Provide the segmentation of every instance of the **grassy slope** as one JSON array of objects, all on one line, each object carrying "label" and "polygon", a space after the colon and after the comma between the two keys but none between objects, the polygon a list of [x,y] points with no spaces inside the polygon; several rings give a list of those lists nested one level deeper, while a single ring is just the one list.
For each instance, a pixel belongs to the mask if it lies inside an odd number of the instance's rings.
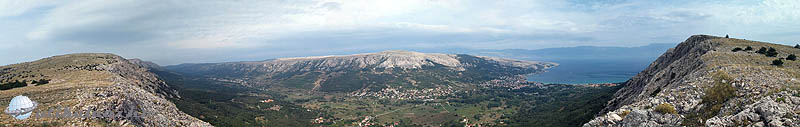
[{"label": "grassy slope", "polygon": [[[702,107],[698,111],[694,112],[685,113],[688,120],[684,120],[682,125],[694,126],[704,124],[694,121],[704,121],[715,116],[722,116],[734,114],[736,112],[729,112],[719,113],[723,111],[736,111],[741,110],[741,107],[731,105],[743,105],[751,103],[761,97],[770,95],[777,92],[789,90],[800,90],[800,83],[791,80],[800,78],[800,61],[782,60],[785,63],[781,66],[771,65],[773,60],[784,58],[791,54],[800,55],[800,49],[789,46],[769,43],[738,39],[726,38],[717,38],[709,41],[715,44],[715,50],[702,56],[703,60],[707,61],[706,68],[712,70],[713,83],[703,86],[704,92],[702,104],[711,106]],[[769,48],[774,48],[779,54],[775,57],[770,57],[755,52],[762,47]],[[732,87],[731,81],[734,81],[741,85],[745,85],[759,89],[744,89]],[[743,51],[733,52],[732,49],[737,48],[745,49],[748,46],[752,47],[753,51]],[[723,83],[723,80],[728,81]]]},{"label": "grassy slope", "polygon": [[[89,70],[85,68],[116,62],[112,57],[116,57],[109,54],[76,54],[65,56],[56,56],[35,61],[5,66],[0,67],[0,79],[4,79],[3,83],[8,82],[27,80],[27,81],[43,79],[51,79],[50,83],[37,86],[31,85],[24,87],[0,91],[0,105],[7,105],[12,98],[18,95],[24,95],[41,104],[33,112],[44,112],[49,108],[53,108],[57,105],[62,106],[72,106],[80,103],[77,98],[79,91],[86,91],[111,85],[113,82],[109,80],[113,76],[110,72]],[[34,120],[34,119],[23,121],[14,120],[8,115],[0,115],[0,125],[7,124],[36,125],[62,125],[65,121],[54,121]],[[88,123],[101,124],[105,122],[94,121]]]}]

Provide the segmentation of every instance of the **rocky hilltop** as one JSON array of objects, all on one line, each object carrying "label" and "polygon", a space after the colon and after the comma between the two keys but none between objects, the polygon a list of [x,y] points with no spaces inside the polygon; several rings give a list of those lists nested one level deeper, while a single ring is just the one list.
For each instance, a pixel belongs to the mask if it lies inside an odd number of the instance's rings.
[{"label": "rocky hilltop", "polygon": [[599,115],[583,126],[800,126],[800,84],[800,61],[796,61],[796,54],[800,54],[800,49],[788,46],[733,38],[726,38],[704,35],[695,35],[663,54],[647,68],[624,84],[623,88],[616,92],[613,97]]},{"label": "rocky hilltop", "polygon": [[[196,73],[212,72],[216,69],[231,69],[239,71],[253,71],[263,73],[278,73],[305,70],[334,71],[348,69],[371,69],[380,68],[417,69],[428,66],[441,66],[456,70],[463,70],[465,66],[472,66],[465,64],[460,60],[458,55],[452,54],[425,53],[397,50],[391,50],[375,53],[371,53],[337,56],[320,56],[306,57],[284,58],[263,61],[251,62],[208,63],[206,64],[185,64],[169,67],[176,70],[193,71]],[[488,57],[479,57],[514,67],[522,67],[536,69],[545,69],[557,66],[555,63],[545,62],[525,61]]]},{"label": "rocky hilltop", "polygon": [[467,81],[488,80],[502,76],[526,74],[539,72],[558,65],[554,63],[546,62],[525,61],[458,54],[423,53],[406,51],[398,51],[394,50],[381,52],[340,56],[323,56],[311,57],[283,58],[264,61],[194,64],[184,64],[166,67],[167,69],[189,75],[214,78],[219,80],[232,81],[250,87],[271,88],[276,86],[288,88],[296,88],[315,91],[344,92],[350,92],[359,89],[370,89],[379,90],[389,84],[398,84],[413,88],[428,88],[452,85]]},{"label": "rocky hilltop", "polygon": [[[21,82],[29,85],[6,90],[0,90],[0,105],[7,106],[10,99],[18,95],[24,95],[39,103],[32,117],[24,120],[16,120],[8,115],[0,115],[0,125],[49,126],[211,126],[209,124],[179,111],[167,98],[180,98],[177,92],[148,70],[150,65],[138,60],[128,60],[114,54],[83,53],[55,56],[35,61],[4,66],[0,66],[0,83]],[[50,110],[57,110],[69,107],[73,111],[103,112],[110,111],[126,114],[134,113],[147,114],[140,117],[92,118],[69,117],[65,118],[37,118],[37,116]]]}]

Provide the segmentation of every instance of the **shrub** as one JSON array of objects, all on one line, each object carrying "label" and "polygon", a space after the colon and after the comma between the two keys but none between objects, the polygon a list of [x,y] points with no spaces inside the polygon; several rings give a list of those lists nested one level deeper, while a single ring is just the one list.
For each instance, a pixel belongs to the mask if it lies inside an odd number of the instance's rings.
[{"label": "shrub", "polygon": [[800,48],[800,44],[797,44],[793,47],[796,48]]},{"label": "shrub", "polygon": [[780,97],[776,99],[776,102],[785,102],[785,98],[784,97]]},{"label": "shrub", "polygon": [[737,89],[731,85],[731,82],[733,82],[732,78],[730,77],[726,74],[721,74],[724,72],[718,72],[715,77],[714,85],[705,91],[706,95],[702,96],[703,101],[708,103],[711,104],[721,104],[728,100],[727,99],[735,96],[735,93]]},{"label": "shrub", "polygon": [[734,78],[730,77],[726,72],[722,71],[718,71],[713,74],[714,84],[710,87],[704,90],[705,95],[700,98],[702,99],[701,104],[705,105],[698,111],[687,115],[685,120],[680,124],[683,126],[704,126],[700,121],[705,121],[710,118],[718,114],[722,108],[725,102],[734,97],[737,90],[732,84]]},{"label": "shrub", "polygon": [[744,49],[737,47],[732,50],[730,51],[735,52],[741,51]]},{"label": "shrub", "polygon": [[765,54],[767,52],[767,48],[763,47],[762,47],[757,51],[756,52],[756,53],[763,54]]},{"label": "shrub", "polygon": [[677,114],[677,112],[675,108],[675,107],[670,104],[666,103],[662,103],[662,104],[657,105],[654,110],[657,112],[665,114]]},{"label": "shrub", "polygon": [[743,50],[746,51],[750,51],[754,49],[750,46],[748,46]]},{"label": "shrub", "polygon": [[20,81],[16,81],[14,82],[2,84],[0,84],[0,90],[6,90],[20,87],[24,87],[28,85],[27,84],[25,81],[21,82]]},{"label": "shrub", "polygon": [[766,51],[765,55],[768,57],[775,57],[779,54],[778,53],[774,48],[770,47],[768,51]]},{"label": "shrub", "polygon": [[629,114],[630,114],[631,111],[629,110],[625,110],[617,115],[619,115],[619,116],[623,118]]},{"label": "shrub", "polygon": [[797,56],[793,54],[791,54],[785,58],[788,60],[792,60],[793,61],[797,60]]},{"label": "shrub", "polygon": [[501,104],[497,102],[489,102],[491,103],[487,104],[487,108],[492,108],[501,106]]},{"label": "shrub", "polygon": [[777,59],[772,61],[772,65],[779,66],[783,66],[781,65],[785,62],[781,61],[783,60]]},{"label": "shrub", "polygon": [[41,85],[48,84],[50,80],[48,79],[41,79],[39,80],[37,81],[39,82],[33,83],[31,84]]}]

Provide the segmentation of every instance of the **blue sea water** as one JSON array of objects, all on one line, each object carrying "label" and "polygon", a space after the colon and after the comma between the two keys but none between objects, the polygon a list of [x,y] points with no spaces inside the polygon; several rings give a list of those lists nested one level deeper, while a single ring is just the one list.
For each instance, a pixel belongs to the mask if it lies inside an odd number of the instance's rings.
[{"label": "blue sea water", "polygon": [[640,72],[648,66],[652,60],[561,60],[552,62],[560,63],[558,67],[552,68],[543,73],[529,75],[527,80],[537,82],[559,84],[578,84],[601,83],[617,83],[626,81]]}]

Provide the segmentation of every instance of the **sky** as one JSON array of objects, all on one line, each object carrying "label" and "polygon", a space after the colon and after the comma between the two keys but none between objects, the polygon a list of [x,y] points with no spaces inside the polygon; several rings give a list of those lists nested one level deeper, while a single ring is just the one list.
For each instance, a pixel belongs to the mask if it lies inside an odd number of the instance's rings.
[{"label": "sky", "polygon": [[534,49],[581,46],[612,46],[631,47],[659,43],[678,43],[695,34],[705,34],[723,36],[728,33],[733,37],[792,45],[800,42],[800,1],[794,0],[526,0],[522,1],[512,0],[397,0],[393,1],[373,0],[227,0],[201,1],[174,0],[0,0],[0,65],[31,61],[55,55],[89,52],[113,53],[128,58],[138,58],[155,62],[162,65],[191,63],[264,60],[272,58],[323,55],[394,49],[443,48],[490,49]]}]

